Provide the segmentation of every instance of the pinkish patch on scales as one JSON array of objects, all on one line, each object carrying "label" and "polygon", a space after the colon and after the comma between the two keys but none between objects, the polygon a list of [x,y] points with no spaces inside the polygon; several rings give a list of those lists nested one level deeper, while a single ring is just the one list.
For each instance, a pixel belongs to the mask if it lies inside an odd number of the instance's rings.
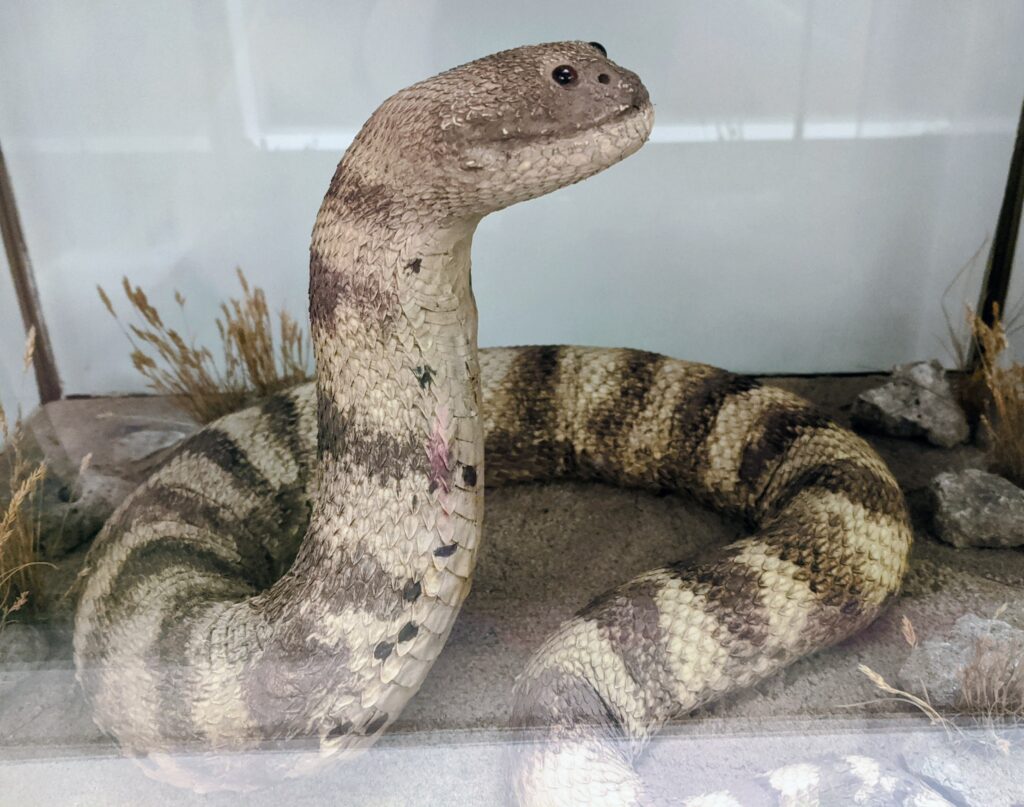
[{"label": "pinkish patch on scales", "polygon": [[434,427],[427,442],[426,448],[428,460],[429,491],[432,493],[439,488],[446,494],[450,493],[452,486],[453,469],[454,463],[448,443],[448,434],[450,427],[450,419],[447,407],[441,407],[438,411]]}]

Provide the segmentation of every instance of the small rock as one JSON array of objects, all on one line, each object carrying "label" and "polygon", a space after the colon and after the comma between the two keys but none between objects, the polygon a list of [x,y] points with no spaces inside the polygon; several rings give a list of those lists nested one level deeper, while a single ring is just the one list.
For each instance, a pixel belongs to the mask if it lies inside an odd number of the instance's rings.
[{"label": "small rock", "polygon": [[41,552],[44,557],[51,560],[59,559],[93,538],[99,531],[114,509],[136,485],[132,482],[119,477],[102,473],[92,468],[87,468],[76,481],[70,482],[48,478],[44,486],[40,519],[40,534]]},{"label": "small rock", "polygon": [[903,760],[909,771],[932,785],[953,803],[967,807],[1018,807],[1024,803],[1024,780],[1020,775],[1024,760],[1024,752],[1017,748],[1005,755],[945,743],[924,748],[918,747],[903,749]]},{"label": "small rock", "polygon": [[929,489],[934,503],[933,522],[935,531],[939,538],[957,547],[989,547],[1004,548],[1024,545],[1024,490],[1002,477],[977,469],[968,469],[958,473],[946,472],[935,477]]},{"label": "small rock", "polygon": [[141,461],[151,456],[157,452],[175,445],[192,432],[186,427],[167,429],[141,429],[130,433],[116,439],[113,444],[112,458],[115,463],[120,464]]},{"label": "small rock", "polygon": [[39,627],[20,623],[9,623],[0,628],[0,694],[4,694],[42,667],[49,654],[49,643],[45,634]]},{"label": "small rock", "polygon": [[927,692],[930,704],[938,709],[956,710],[960,704],[964,669],[975,657],[979,640],[986,640],[993,645],[1011,647],[1016,652],[1024,652],[1024,632],[1001,620],[983,618],[973,614],[968,614],[959,618],[949,633],[944,638],[926,640],[914,647],[896,676],[902,689],[915,693]]},{"label": "small rock", "polygon": [[198,427],[159,399],[114,399],[59,401],[44,405],[26,420],[26,449],[33,461],[45,462],[47,470],[40,496],[36,503],[41,520],[40,553],[45,560],[56,561],[92,539],[122,500],[154,471],[174,451],[174,447]]},{"label": "small rock", "polygon": [[957,402],[941,365],[936,360],[900,365],[893,368],[891,380],[880,387],[863,392],[853,404],[851,416],[858,426],[892,436],[905,437],[922,437],[935,445],[948,448],[967,441],[970,431],[965,414]]}]

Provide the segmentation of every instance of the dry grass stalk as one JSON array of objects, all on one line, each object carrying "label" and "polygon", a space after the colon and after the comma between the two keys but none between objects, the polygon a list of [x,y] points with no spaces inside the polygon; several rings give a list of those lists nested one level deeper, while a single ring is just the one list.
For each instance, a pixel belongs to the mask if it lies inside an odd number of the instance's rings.
[{"label": "dry grass stalk", "polygon": [[[121,327],[132,347],[132,364],[147,380],[151,389],[158,393],[173,396],[182,408],[204,423],[241,408],[254,400],[311,379],[310,356],[308,341],[298,323],[283,310],[278,317],[278,341],[276,349],[272,319],[262,288],[250,286],[240,268],[237,274],[242,290],[242,298],[223,303],[216,325],[220,337],[222,358],[219,364],[210,348],[201,347],[166,325],[141,288],[133,285],[124,277],[122,284],[125,295],[141,322],[125,328],[105,291],[97,286],[102,302]],[[185,298],[175,291],[175,300],[184,318]]]},{"label": "dry grass stalk", "polygon": [[[11,615],[28,605],[30,593],[40,591],[39,571],[43,565],[38,559],[41,524],[41,488],[46,472],[45,464],[29,458],[24,445],[24,432],[20,413],[11,422],[0,403],[0,443],[8,489],[3,497],[6,501],[0,510],[0,631]],[[27,337],[24,355],[24,367],[26,374],[31,367],[34,354],[35,334],[32,328]],[[38,596],[33,596],[33,601],[38,601]]]},{"label": "dry grass stalk", "polygon": [[905,614],[901,620],[901,631],[906,642],[912,647],[916,647],[918,643],[918,639],[913,625],[910,619]]},{"label": "dry grass stalk", "polygon": [[927,693],[923,698],[912,693],[894,687],[887,682],[883,676],[864,664],[860,664],[857,669],[870,680],[876,688],[889,695],[893,696],[893,700],[902,701],[913,705],[930,718],[932,724],[941,726],[949,730],[952,725],[951,721],[934,708],[927,698]]},{"label": "dry grass stalk", "polygon": [[992,356],[998,365],[999,355],[1004,351],[1008,337],[1024,329],[1024,299],[1019,300],[1013,311],[993,311],[993,318],[999,333],[990,333],[991,329],[976,316],[976,311],[967,305],[965,318],[953,315],[946,303],[954,299],[961,300],[967,293],[974,293],[973,286],[980,270],[985,270],[991,254],[987,237],[967,262],[959,269],[942,294],[941,304],[946,323],[947,337],[946,348],[960,373],[951,379],[959,400],[971,424],[977,423],[988,413],[992,398],[984,368],[972,368],[972,355]]}]

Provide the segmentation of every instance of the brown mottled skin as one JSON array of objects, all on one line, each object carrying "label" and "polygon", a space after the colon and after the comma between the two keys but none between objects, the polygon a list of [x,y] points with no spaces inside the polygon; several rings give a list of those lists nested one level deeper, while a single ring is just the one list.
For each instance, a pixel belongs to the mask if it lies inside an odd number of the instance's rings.
[{"label": "brown mottled skin", "polygon": [[[481,533],[484,485],[570,475],[687,494],[747,517],[755,532],[698,567],[675,566],[651,572],[597,599],[544,643],[518,681],[513,723],[536,730],[538,742],[517,750],[512,788],[522,804],[641,804],[647,799],[631,758],[665,719],[768,674],[798,656],[837,641],[871,621],[900,584],[911,539],[900,490],[872,449],[789,394],[716,369],[639,351],[556,346],[478,351],[469,258],[473,230],[484,215],[589,177],[638,150],[650,133],[654,114],[643,83],[592,43],[564,42],[508,50],[448,71],[392,95],[371,117],[341,160],[314,224],[310,252],[310,311],[318,381],[212,424],[190,440],[115,512],[92,549],[84,571],[74,636],[77,671],[99,724],[161,779],[199,789],[242,789],[300,773],[370,746],[416,691],[441,650],[469,586]],[[253,772],[232,752],[290,738],[312,738],[316,749]],[[182,757],[173,752],[191,746],[222,753]]]}]

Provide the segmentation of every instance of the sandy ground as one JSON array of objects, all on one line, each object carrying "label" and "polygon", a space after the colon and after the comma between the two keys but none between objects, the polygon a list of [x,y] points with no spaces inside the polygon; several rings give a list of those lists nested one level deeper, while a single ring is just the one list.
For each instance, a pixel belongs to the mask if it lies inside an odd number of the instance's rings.
[{"label": "sandy ground", "polygon": [[[740,534],[742,527],[684,500],[592,485],[565,483],[543,486],[523,486],[489,492],[485,543],[480,555],[474,587],[445,650],[422,689],[381,744],[364,758],[313,777],[246,795],[245,804],[501,804],[506,799],[502,748],[514,739],[505,732],[514,677],[537,645],[559,622],[606,588],[650,567],[688,557]],[[922,640],[941,633],[965,612],[989,616],[1005,603],[1004,620],[1024,629],[1024,550],[957,550],[929,536],[925,486],[941,470],[982,466],[982,455],[973,446],[946,451],[917,442],[871,437],[903,485],[914,514],[917,538],[902,598],[872,626],[850,641],[797,663],[778,675],[669,727],[638,763],[654,792],[676,797],[722,787],[732,779],[823,753],[873,753],[896,759],[908,748],[948,751],[946,737],[916,711],[894,702],[877,702],[875,692],[856,667],[863,662],[892,680],[909,651],[898,625],[908,615]],[[0,804],[234,804],[241,799],[224,793],[201,797],[150,781],[94,728],[73,679],[66,602],[47,622],[52,652],[45,668],[0,696]],[[103,444],[116,423],[150,424],[177,417],[160,399],[135,398],[64,402],[51,413],[52,439],[64,446],[69,464]],[[879,376],[772,380],[812,399],[841,420],[858,391],[879,383]],[[83,554],[81,549],[63,563],[52,588],[58,592],[72,576]],[[1020,792],[1006,794],[1006,806],[1024,802],[1024,783]],[[964,765],[981,768],[988,763],[973,757]]]}]

